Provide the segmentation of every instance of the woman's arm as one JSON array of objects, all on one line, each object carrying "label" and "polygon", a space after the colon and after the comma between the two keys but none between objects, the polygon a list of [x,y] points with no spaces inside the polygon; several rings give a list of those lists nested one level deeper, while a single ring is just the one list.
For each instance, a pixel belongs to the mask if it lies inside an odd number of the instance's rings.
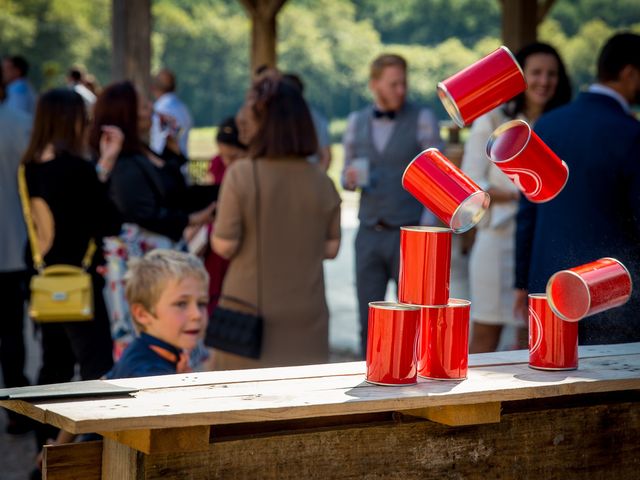
[{"label": "woman's arm", "polygon": [[220,190],[217,206],[215,222],[210,241],[213,251],[225,259],[231,259],[237,252],[240,247],[243,233],[242,228],[243,220],[242,183],[240,182],[238,170],[243,167],[244,162],[235,162],[226,173],[222,184]]},{"label": "woman's arm", "polygon": [[234,255],[238,249],[240,242],[237,240],[229,240],[221,238],[215,236],[211,236],[211,242],[213,251],[221,257],[225,259],[231,259]]},{"label": "woman's arm", "polygon": [[333,259],[338,255],[341,239],[341,223],[340,219],[341,215],[340,202],[340,198],[332,184],[333,194],[337,203],[335,207],[333,208],[327,231],[327,235],[324,246],[324,259]]}]

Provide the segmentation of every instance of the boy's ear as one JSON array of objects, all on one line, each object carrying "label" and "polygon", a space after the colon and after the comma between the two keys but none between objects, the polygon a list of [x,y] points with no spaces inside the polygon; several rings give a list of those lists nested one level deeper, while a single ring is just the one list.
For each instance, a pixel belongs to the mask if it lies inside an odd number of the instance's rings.
[{"label": "boy's ear", "polygon": [[142,304],[138,303],[133,303],[130,307],[133,318],[137,322],[141,325],[146,326],[150,325],[154,318],[154,317]]}]

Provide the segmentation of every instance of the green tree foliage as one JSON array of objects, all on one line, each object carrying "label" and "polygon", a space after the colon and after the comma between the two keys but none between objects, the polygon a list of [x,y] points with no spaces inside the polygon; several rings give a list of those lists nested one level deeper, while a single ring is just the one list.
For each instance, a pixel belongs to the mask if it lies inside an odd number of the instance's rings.
[{"label": "green tree foliage", "polygon": [[[500,0],[288,0],[278,19],[278,45],[279,67],[300,73],[306,85],[305,93],[310,102],[331,118],[341,118],[370,100],[367,84],[369,62],[380,52],[397,52],[406,57],[410,66],[410,95],[415,101],[433,106],[441,118],[447,118],[436,97],[436,83],[500,46]],[[153,0],[152,68],[169,67],[177,72],[179,93],[190,107],[198,125],[210,125],[235,112],[242,101],[249,81],[249,20],[238,0]],[[32,64],[31,78],[39,89],[62,84],[65,71],[72,64],[85,65],[104,85],[110,81],[111,0],[0,0],[0,54],[23,54]],[[576,88],[586,85],[594,78],[597,51],[611,34],[621,29],[630,29],[640,33],[640,2],[636,0],[616,0],[614,9],[610,0],[557,0],[539,30],[539,38],[558,47]]]},{"label": "green tree foliage", "polygon": [[0,54],[20,54],[25,56],[32,66],[30,75],[36,85],[43,88],[61,84],[68,68],[73,64],[83,65],[103,79],[108,78],[110,66],[110,0],[94,0],[90,2],[79,2],[72,0],[0,0]]},{"label": "green tree foliage", "polygon": [[189,106],[197,123],[201,125],[210,125],[236,112],[243,99],[244,92],[248,84],[249,58],[249,21],[235,2],[205,1],[180,1],[158,0],[153,4],[154,31],[153,44],[154,58],[152,69],[157,70],[160,66],[170,68],[176,73],[178,82],[178,93]]}]

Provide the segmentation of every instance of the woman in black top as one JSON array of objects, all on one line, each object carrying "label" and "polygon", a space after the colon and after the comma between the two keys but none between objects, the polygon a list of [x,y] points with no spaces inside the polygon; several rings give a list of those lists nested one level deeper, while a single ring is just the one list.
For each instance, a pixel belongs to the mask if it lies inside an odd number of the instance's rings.
[{"label": "woman in black top", "polygon": [[186,232],[212,222],[216,190],[204,191],[195,187],[188,187],[180,170],[187,160],[181,155],[176,141],[172,136],[168,137],[166,150],[160,155],[153,153],[141,138],[148,136],[152,112],[149,101],[138,93],[130,81],[111,84],[103,90],[94,107],[93,125],[90,132],[89,141],[93,151],[98,153],[102,129],[107,125],[117,126],[123,133],[123,143],[114,169],[100,172],[109,178],[109,195],[123,217],[123,230],[118,237],[109,238],[106,243],[109,306],[114,340],[116,341],[116,356],[133,338],[134,334],[132,322],[123,291],[123,279],[128,260],[155,248],[183,248],[182,241]]},{"label": "woman in black top", "polygon": [[[80,266],[92,238],[98,247],[89,270],[93,280],[94,316],[93,321],[49,323],[41,323],[42,363],[37,384],[68,382],[73,378],[76,362],[80,367],[80,375],[83,380],[99,378],[112,368],[112,343],[109,324],[102,295],[104,283],[95,268],[103,262],[101,250],[102,237],[119,231],[120,219],[116,209],[108,199],[105,186],[98,178],[95,165],[83,157],[86,153],[85,135],[87,121],[84,103],[81,97],[71,89],[56,89],[41,95],[37,106],[30,143],[23,157],[31,207],[39,245],[46,265],[63,264]],[[123,136],[117,129],[108,126],[103,132],[101,143],[102,154],[98,162],[99,168],[113,168]],[[40,431],[39,440],[44,441],[46,435]]]}]

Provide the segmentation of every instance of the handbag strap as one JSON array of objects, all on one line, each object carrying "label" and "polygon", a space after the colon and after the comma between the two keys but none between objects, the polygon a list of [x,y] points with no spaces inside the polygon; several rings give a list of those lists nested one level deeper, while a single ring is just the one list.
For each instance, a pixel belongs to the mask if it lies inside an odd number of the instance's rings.
[{"label": "handbag strap", "polygon": [[[29,199],[29,194],[26,181],[25,168],[24,164],[20,164],[18,170],[18,181],[19,193],[25,222],[27,229],[34,267],[39,273],[45,268],[45,263],[41,254],[37,239],[35,228],[31,211]],[[81,264],[84,270],[88,270],[90,266],[97,247],[93,238],[91,238]]]},{"label": "handbag strap", "polygon": [[260,225],[260,193],[257,168],[257,159],[252,159],[253,172],[255,188],[255,205],[256,227],[256,253],[257,257],[256,260],[257,264],[256,267],[257,289],[257,303],[258,315],[262,314],[261,306],[262,304],[262,280],[261,276],[262,264],[261,260]]}]

